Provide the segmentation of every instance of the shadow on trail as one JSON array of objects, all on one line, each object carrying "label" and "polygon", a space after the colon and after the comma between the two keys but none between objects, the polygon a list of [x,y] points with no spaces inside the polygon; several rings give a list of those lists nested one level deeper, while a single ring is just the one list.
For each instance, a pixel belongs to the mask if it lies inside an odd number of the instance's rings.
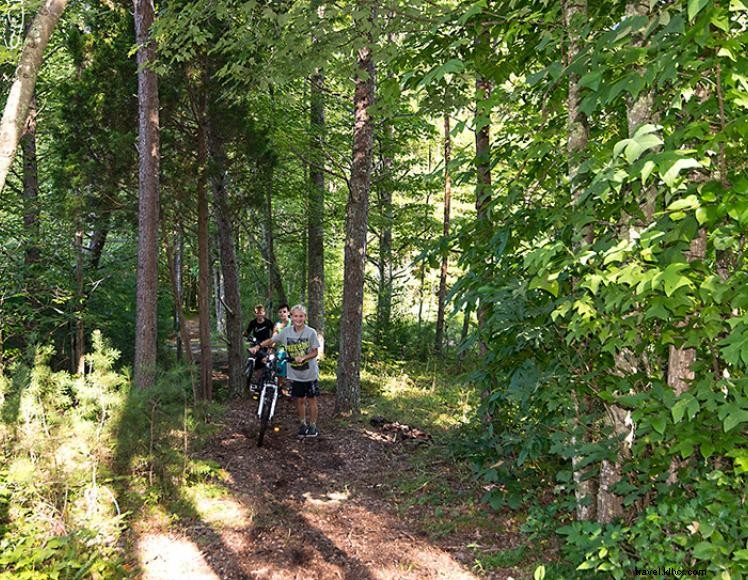
[{"label": "shadow on trail", "polygon": [[[142,568],[146,578],[158,578],[162,569],[164,576],[174,578],[174,566],[184,567],[185,577],[202,577],[243,578],[248,577],[236,561],[229,559],[222,562],[220,567],[212,570],[206,565],[200,566],[200,546],[221,544],[222,538],[202,518],[192,499],[182,493],[182,484],[190,475],[188,439],[184,438],[188,422],[204,421],[206,417],[192,417],[188,399],[191,389],[185,384],[184,375],[173,382],[166,378],[150,391],[142,391],[131,388],[118,428],[113,466],[118,475],[116,488],[119,504],[132,513],[133,533],[129,543],[134,551],[128,555],[133,568]],[[179,543],[173,532],[186,537],[193,545]],[[190,534],[195,528],[200,530],[199,536]],[[153,565],[154,561],[161,559],[160,563]]]}]

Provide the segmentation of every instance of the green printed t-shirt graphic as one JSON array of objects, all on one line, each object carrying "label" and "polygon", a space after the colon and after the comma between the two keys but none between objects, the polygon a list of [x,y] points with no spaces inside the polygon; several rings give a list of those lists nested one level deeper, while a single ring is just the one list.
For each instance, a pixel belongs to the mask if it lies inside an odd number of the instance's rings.
[{"label": "green printed t-shirt graphic", "polygon": [[290,324],[282,330],[278,336],[277,342],[286,346],[286,349],[289,357],[288,374],[288,379],[293,381],[308,382],[313,381],[318,379],[319,370],[316,357],[300,364],[295,362],[295,357],[304,356],[310,352],[310,350],[320,347],[316,330],[308,326],[304,326],[300,332],[296,332],[292,324]]}]

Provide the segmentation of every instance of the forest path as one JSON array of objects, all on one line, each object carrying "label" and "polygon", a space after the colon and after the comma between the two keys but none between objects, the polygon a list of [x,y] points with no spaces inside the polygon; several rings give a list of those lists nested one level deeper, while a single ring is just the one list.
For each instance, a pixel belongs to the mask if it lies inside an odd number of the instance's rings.
[{"label": "forest path", "polygon": [[[417,510],[391,484],[395,475],[413,469],[409,461],[419,441],[396,439],[368,425],[334,418],[334,396],[324,393],[319,399],[319,439],[296,439],[297,419],[291,399],[280,399],[276,413],[278,431],[266,433],[264,447],[257,447],[256,402],[245,398],[232,401],[215,434],[199,452],[199,457],[221,466],[217,477],[222,492],[198,493],[183,499],[190,506],[177,517],[173,514],[142,521],[135,525],[136,551],[143,579],[333,578],[379,579],[384,578],[430,578],[459,579],[476,578],[469,568],[474,560],[466,538],[442,538],[437,544],[419,529]],[[217,360],[216,380],[223,376],[221,356]]]},{"label": "forest path", "polygon": [[[320,399],[320,439],[297,440],[295,414],[290,400],[280,401],[277,425],[281,431],[268,433],[263,447],[257,448],[256,402],[236,400],[222,419],[221,432],[212,438],[199,455],[220,465],[225,496],[204,498],[194,503],[194,515],[162,529],[151,524],[138,539],[139,557],[144,579],[191,578],[415,578],[474,578],[473,574],[447,550],[431,542],[417,530],[407,513],[398,513],[398,503],[405,498],[387,497],[379,490],[390,475],[410,469],[408,459],[412,449],[404,442],[393,442],[377,431],[357,426],[347,426],[333,418],[334,398],[324,394]],[[469,552],[463,555],[470,562]]]}]

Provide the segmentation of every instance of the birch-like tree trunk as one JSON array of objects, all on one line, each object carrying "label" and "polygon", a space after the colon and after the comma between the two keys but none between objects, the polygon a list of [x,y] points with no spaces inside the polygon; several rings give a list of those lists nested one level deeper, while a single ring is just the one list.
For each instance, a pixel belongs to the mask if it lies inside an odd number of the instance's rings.
[{"label": "birch-like tree trunk", "polygon": [[[490,109],[486,109],[485,102],[490,98],[491,90],[491,81],[479,75],[476,79],[476,111],[475,115],[476,171],[476,216],[478,233],[487,234],[490,230],[490,223],[488,213],[488,207],[491,201],[491,160],[490,137]],[[482,302],[478,305],[477,312],[478,327],[480,339],[479,346],[481,358],[487,354],[487,346],[483,336],[490,305]]]},{"label": "birch-like tree trunk", "polygon": [[140,388],[150,388],[155,381],[157,341],[157,313],[159,194],[159,107],[157,74],[150,68],[156,59],[156,49],[154,41],[149,38],[150,31],[155,19],[155,12],[152,0],[134,0],[134,8],[136,39],[139,48],[137,52],[138,75],[139,131],[138,149],[139,159],[138,264],[137,269],[135,358],[134,371],[135,384]]},{"label": "birch-like tree trunk", "polygon": [[36,81],[43,59],[43,55],[52,33],[58,22],[67,4],[67,0],[46,0],[42,5],[28,30],[13,81],[10,88],[0,123],[0,193],[4,188],[6,179],[12,165],[19,142],[22,136],[28,115],[28,110],[33,98]]},{"label": "birch-like tree trunk", "polygon": [[[581,90],[579,75],[570,72],[568,83],[567,108],[567,134],[568,176],[574,205],[580,202],[582,190],[576,181],[582,153],[587,148],[588,136],[588,125],[586,115],[580,110]],[[575,495],[577,503],[577,519],[582,520],[592,520],[595,516],[595,483],[589,472],[589,468],[581,468],[582,457],[575,455],[572,459],[573,475],[575,486]],[[564,25],[566,29],[568,42],[567,58],[567,66],[576,59],[580,51],[581,39],[578,32],[586,21],[587,4],[585,0],[565,0],[562,4]],[[576,445],[587,429],[582,418],[586,401],[581,401],[574,390],[571,395],[574,406],[574,434],[571,444]]]},{"label": "birch-like tree trunk", "polygon": [[353,146],[349,196],[347,205],[344,262],[344,284],[340,326],[340,354],[337,368],[336,413],[357,413],[360,405],[360,367],[362,339],[364,279],[373,140],[373,125],[369,109],[374,104],[375,90],[375,67],[372,55],[373,40],[371,31],[374,15],[373,9],[362,2],[361,9],[370,15],[363,24],[368,31],[368,43],[359,49],[357,59],[358,70],[355,83]]},{"label": "birch-like tree trunk", "polygon": [[376,327],[379,340],[385,343],[390,333],[394,281],[393,268],[392,228],[394,219],[392,190],[393,184],[393,160],[392,151],[394,136],[394,128],[392,123],[388,121],[383,128],[381,139],[382,183],[378,190],[378,201],[381,224],[381,229],[379,233],[379,257],[377,265],[378,273]]},{"label": "birch-like tree trunk", "polygon": [[[451,175],[449,165],[451,161],[451,149],[450,120],[449,115],[445,112],[443,121],[444,125],[444,202],[443,225],[443,243],[447,246],[450,229],[451,205]],[[443,350],[448,268],[449,252],[444,248],[440,271],[440,279],[438,291],[438,303],[434,350],[437,354]]]}]

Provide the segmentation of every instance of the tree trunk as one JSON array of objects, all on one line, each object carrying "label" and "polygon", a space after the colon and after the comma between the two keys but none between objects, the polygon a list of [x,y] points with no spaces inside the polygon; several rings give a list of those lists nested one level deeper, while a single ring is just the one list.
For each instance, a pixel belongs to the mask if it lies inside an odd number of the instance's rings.
[{"label": "tree trunk", "polygon": [[0,125],[0,191],[2,191],[13,161],[27,119],[29,107],[33,98],[36,79],[42,63],[43,55],[49,40],[67,4],[67,0],[46,0],[37,13],[27,33],[13,81],[9,91]]},{"label": "tree trunk", "polygon": [[73,372],[79,374],[83,374],[85,370],[85,339],[83,317],[84,303],[85,299],[84,292],[84,270],[83,239],[84,235],[82,223],[82,218],[80,214],[81,209],[79,208],[75,219],[76,225],[76,230],[74,240],[74,244],[76,255],[76,266],[75,270],[76,286],[76,306],[75,329],[73,357]]},{"label": "tree trunk", "polygon": [[[353,137],[352,165],[346,217],[345,271],[340,328],[340,353],[337,370],[336,413],[358,413],[360,401],[360,369],[363,317],[363,301],[368,211],[372,158],[373,136],[373,125],[369,109],[374,104],[375,86],[375,70],[372,54],[373,41],[369,32],[367,44],[358,50],[358,72],[355,83],[354,106],[355,115]],[[374,14],[372,9],[363,4],[369,14],[367,25],[370,31]]]},{"label": "tree trunk", "polygon": [[207,132],[210,152],[215,169],[211,176],[213,187],[217,228],[218,230],[221,268],[225,295],[225,303],[226,335],[228,343],[229,392],[242,392],[244,380],[243,373],[244,354],[243,350],[242,317],[239,288],[239,279],[232,219],[229,208],[225,166],[226,162],[222,143],[209,124]]},{"label": "tree trunk", "polygon": [[450,123],[449,114],[444,114],[444,207],[443,230],[443,250],[438,293],[438,305],[434,349],[436,353],[442,353],[444,338],[444,327],[449,253],[447,249],[450,227],[451,201],[451,175],[449,167],[451,159],[451,146]]},{"label": "tree trunk", "polygon": [[325,312],[324,301],[325,281],[324,258],[324,225],[325,179],[323,164],[324,154],[322,150],[324,145],[325,122],[323,92],[324,78],[319,72],[311,78],[310,100],[312,139],[312,162],[309,167],[310,183],[308,202],[307,244],[308,316],[308,324],[317,330],[322,345],[325,331]]},{"label": "tree trunk", "polygon": [[268,269],[269,289],[271,290],[269,307],[272,313],[273,308],[272,303],[273,297],[278,300],[277,304],[283,304],[288,302],[279,269],[274,249],[273,224],[272,199],[273,193],[274,168],[267,160],[264,170],[264,183],[265,189],[264,210],[263,229],[266,258]]},{"label": "tree trunk", "polygon": [[[696,359],[696,350],[692,348],[682,348],[670,345],[669,351],[667,377],[667,383],[678,397],[688,390],[690,383],[696,377],[693,368]],[[687,261],[691,262],[703,259],[706,255],[707,239],[706,229],[700,229],[696,238],[692,240],[686,253]],[[677,480],[677,472],[683,463],[676,457],[672,457],[667,483],[674,484]],[[686,322],[680,323],[685,327]]]},{"label": "tree trunk", "polygon": [[[475,115],[476,173],[476,210],[477,230],[481,239],[485,239],[483,235],[490,235],[490,223],[488,213],[488,207],[491,201],[491,161],[490,138],[490,108],[485,105],[491,94],[491,82],[480,75],[476,79],[476,111]],[[477,307],[478,332],[480,337],[479,344],[479,350],[481,358],[487,354],[487,347],[484,335],[490,305],[482,302]],[[481,44],[487,44],[487,40],[481,40]]]},{"label": "tree trunk", "polygon": [[33,94],[29,106],[24,135],[21,140],[23,156],[23,180],[24,226],[28,239],[24,253],[24,262],[28,267],[38,262],[40,258],[39,241],[38,171],[37,165],[36,142],[36,102]]},{"label": "tree trunk", "polygon": [[[225,335],[226,331],[226,320],[224,303],[225,299],[224,282],[223,276],[220,264],[220,258],[212,263],[214,283],[214,304],[216,323],[216,332],[221,335]],[[220,242],[218,239],[215,243],[220,247]]]},{"label": "tree trunk", "polygon": [[[616,456],[614,460],[605,459],[601,461],[597,502],[597,522],[602,523],[609,523],[624,515],[623,498],[613,492],[612,488],[621,480],[624,462],[629,458],[634,435],[634,424],[630,412],[617,405],[606,403],[604,420],[616,442]],[[627,114],[628,136],[632,137],[641,126],[652,121],[653,96],[651,91],[643,91],[634,99],[629,99]],[[639,362],[634,354],[628,349],[624,349],[615,355],[615,374],[622,376],[631,376],[639,371]],[[656,194],[656,187],[643,188],[640,206],[644,220],[640,225],[645,227],[651,223],[654,213]],[[626,5],[625,13],[627,17],[638,16],[645,16],[649,14],[649,2],[633,2]],[[643,33],[634,34],[632,45],[638,48],[646,43]]]},{"label": "tree trunk", "polygon": [[[169,273],[177,320],[177,325],[178,337],[181,342],[186,363],[189,365],[191,377],[193,374],[193,361],[190,336],[186,318],[184,313],[183,294],[181,280],[181,260],[180,255],[181,251],[179,247],[181,240],[174,241],[165,235],[165,241],[167,260],[169,267]],[[194,380],[193,381],[193,393],[195,389]]]},{"label": "tree trunk", "polygon": [[134,0],[136,40],[139,47],[137,53],[138,75],[139,129],[139,229],[136,304],[136,325],[134,383],[140,389],[152,387],[155,379],[157,343],[158,244],[159,204],[159,107],[157,75],[150,67],[156,58],[155,43],[148,37],[155,18],[154,6],[151,0]]},{"label": "tree trunk", "polygon": [[[580,109],[581,91],[579,75],[570,72],[568,84],[567,109],[567,131],[568,179],[570,184],[573,203],[579,205],[583,189],[575,182],[580,165],[580,158],[587,145],[588,139],[588,125],[586,116]],[[575,455],[572,459],[573,475],[575,483],[575,493],[577,504],[577,520],[594,520],[596,507],[595,496],[595,480],[590,476],[589,467],[584,468],[580,467],[582,457]],[[567,66],[575,60],[580,50],[580,40],[578,31],[586,20],[587,5],[585,0],[565,0],[562,5],[564,23],[568,38]],[[578,444],[577,435],[586,432],[579,401],[576,392],[571,392],[574,405],[574,426],[575,434],[572,438],[572,444]],[[586,406],[586,400],[581,402]]]},{"label": "tree trunk", "polygon": [[393,292],[393,250],[392,245],[393,209],[392,189],[393,177],[393,159],[391,151],[394,137],[394,128],[391,122],[387,122],[384,128],[382,143],[382,185],[378,188],[380,217],[382,224],[379,239],[378,282],[377,303],[377,320],[376,324],[378,339],[381,344],[386,344],[390,332]]},{"label": "tree trunk", "polygon": [[[205,124],[206,106],[205,82],[201,83],[196,112],[196,119],[198,127],[197,138],[197,158],[198,166],[197,170],[198,234],[198,307],[200,346],[200,384],[198,392],[198,399],[206,401],[212,400],[213,361],[211,343],[210,320],[210,249],[209,226],[209,208],[207,188],[207,164],[208,148]],[[216,285],[216,295],[220,288]]]},{"label": "tree trunk", "polygon": [[88,247],[89,257],[89,265],[92,271],[99,269],[100,262],[109,232],[109,218],[108,214],[99,216],[99,222],[93,232],[90,243]]}]

